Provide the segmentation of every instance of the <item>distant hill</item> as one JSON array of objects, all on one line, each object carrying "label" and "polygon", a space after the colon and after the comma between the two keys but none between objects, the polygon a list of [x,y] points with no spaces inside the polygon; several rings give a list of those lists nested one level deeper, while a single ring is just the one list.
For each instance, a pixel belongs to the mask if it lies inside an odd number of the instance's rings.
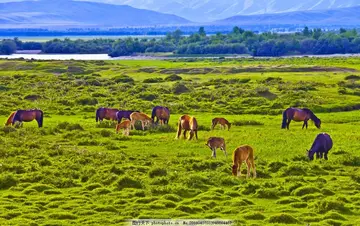
[{"label": "distant hill", "polygon": [[25,27],[33,28],[40,27],[99,27],[119,27],[129,26],[180,25],[188,24],[192,22],[174,15],[155,12],[150,10],[138,9],[124,5],[115,5],[92,2],[65,0],[43,0],[41,1],[32,1],[16,2],[0,3],[0,28]]},{"label": "distant hill", "polygon": [[303,11],[291,12],[287,13],[265,14],[258,15],[240,16],[236,16],[214,22],[216,24],[224,24],[228,25],[232,24],[237,25],[251,25],[260,24],[264,25],[285,24],[312,25],[360,25],[360,6],[356,7],[342,8],[330,10]]},{"label": "distant hill", "polygon": [[202,22],[209,22],[226,18],[238,15],[250,15],[272,13],[278,13],[313,10],[325,10],[349,7],[360,6],[360,0],[91,0],[89,1],[108,2],[116,4],[126,4],[138,8],[155,10],[155,11],[177,15],[193,21]]}]

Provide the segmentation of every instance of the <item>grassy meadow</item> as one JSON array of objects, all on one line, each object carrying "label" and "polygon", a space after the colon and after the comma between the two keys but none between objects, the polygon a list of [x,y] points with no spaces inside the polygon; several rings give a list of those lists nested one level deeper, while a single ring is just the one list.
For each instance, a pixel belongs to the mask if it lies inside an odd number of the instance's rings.
[{"label": "grassy meadow", "polygon": [[[44,111],[44,128],[37,128],[36,122],[24,123],[23,128],[0,127],[0,225],[124,225],[127,219],[229,219],[240,225],[360,225],[360,153],[359,113],[360,105],[360,58],[296,58],[292,59],[183,60],[140,61],[60,61],[0,60],[0,121],[5,121],[10,113],[18,109],[38,108]],[[143,131],[131,131],[129,138],[115,132],[115,125],[110,122],[95,124],[95,111],[98,107],[105,106],[137,110],[150,114],[152,107],[157,105],[169,106],[171,114],[169,126],[153,127]],[[236,178],[231,175],[231,154],[236,147],[243,144],[249,144],[254,148],[258,178]],[[282,111],[289,106],[310,107],[322,121],[322,128],[317,130],[311,121],[307,130],[301,130],[302,123],[292,122],[289,130],[281,130]],[[329,154],[329,160],[308,161],[305,155],[319,132],[329,132],[335,144]],[[200,125],[199,140],[175,140],[177,119],[183,114],[195,115]],[[229,157],[225,157],[221,150],[217,150],[217,159],[211,158],[211,150],[204,145],[209,136],[220,136],[225,138]],[[224,117],[233,123],[230,131],[218,129],[210,131],[211,121],[215,117]],[[242,168],[243,176],[246,172],[244,164]]]}]

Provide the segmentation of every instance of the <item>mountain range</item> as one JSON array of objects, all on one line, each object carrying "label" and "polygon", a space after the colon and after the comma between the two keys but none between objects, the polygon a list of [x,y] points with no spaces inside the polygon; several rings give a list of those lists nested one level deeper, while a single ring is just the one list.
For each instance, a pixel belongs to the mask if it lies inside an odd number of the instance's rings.
[{"label": "mountain range", "polygon": [[[139,9],[126,5],[116,5],[93,2],[97,0],[82,1],[78,0],[49,0],[9,2],[3,2],[8,0],[0,0],[0,28],[15,28],[24,27],[28,28],[91,27],[128,27],[139,26],[144,27],[148,26],[217,25],[233,26],[238,25],[263,25],[286,24],[311,25],[360,25],[360,0],[302,0],[302,4],[283,0],[225,0],[221,1],[215,0],[195,0],[191,1],[185,0],[102,0],[111,3],[120,3],[140,6],[144,8],[150,8],[161,12],[144,9]],[[207,21],[211,17],[220,18],[226,15],[235,15],[224,19],[197,23],[200,19],[193,22],[178,15],[184,15],[188,18],[196,18],[188,15],[188,10],[194,13],[197,17]],[[177,15],[163,13],[171,11]],[[313,10],[320,7],[328,9]],[[175,10],[183,9],[181,13]]]},{"label": "mountain range", "polygon": [[125,5],[115,5],[92,2],[86,2],[67,0],[43,0],[41,1],[32,1],[12,2],[0,3],[0,28],[19,27],[26,27],[30,28],[39,27],[95,27],[148,26],[161,26],[189,24],[189,20],[173,15],[161,13],[149,10],[138,9]]},{"label": "mountain range", "polygon": [[210,22],[238,15],[248,15],[261,14],[278,13],[298,11],[317,10],[328,10],[347,7],[360,6],[360,0],[89,0],[92,1],[96,1],[105,3],[130,5],[136,8],[156,10],[155,11],[172,14],[183,17],[189,20],[199,22]]},{"label": "mountain range", "polygon": [[360,6],[355,7],[343,8],[328,10],[323,10],[301,11],[285,13],[268,14],[241,16],[236,16],[232,17],[222,20],[214,22],[216,24],[221,24],[225,25],[229,24],[246,25],[276,25],[290,24],[305,25],[347,25],[354,26],[360,24]]}]

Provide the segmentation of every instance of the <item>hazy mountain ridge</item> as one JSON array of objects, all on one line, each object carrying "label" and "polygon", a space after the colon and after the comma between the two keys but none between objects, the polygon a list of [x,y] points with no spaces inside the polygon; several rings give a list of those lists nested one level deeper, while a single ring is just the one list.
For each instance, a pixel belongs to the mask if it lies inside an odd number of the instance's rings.
[{"label": "hazy mountain ridge", "polygon": [[64,0],[56,1],[30,1],[18,2],[0,3],[0,16],[1,26],[5,27],[18,26],[28,26],[32,27],[37,26],[84,26],[145,26],[163,25],[184,24],[190,23],[190,21],[174,15],[159,13],[154,11],[132,8],[134,7],[123,5],[114,5],[92,2],[84,2]]},{"label": "hazy mountain ridge", "polygon": [[116,4],[126,4],[138,8],[154,10],[160,12],[174,14],[183,17],[192,21],[203,22],[208,22],[222,19],[237,15],[246,15],[272,13],[277,13],[297,11],[316,10],[325,10],[356,6],[360,5],[360,0],[303,0],[299,1],[279,0],[197,0],[92,0],[90,1],[106,2]]},{"label": "hazy mountain ridge", "polygon": [[236,16],[232,17],[222,20],[214,22],[216,24],[235,24],[240,25],[269,24],[292,24],[315,25],[325,25],[329,24],[334,25],[356,25],[360,24],[360,6],[356,6],[358,7],[340,8],[341,9],[325,10],[301,11],[285,13],[267,14],[256,15],[240,16]]}]

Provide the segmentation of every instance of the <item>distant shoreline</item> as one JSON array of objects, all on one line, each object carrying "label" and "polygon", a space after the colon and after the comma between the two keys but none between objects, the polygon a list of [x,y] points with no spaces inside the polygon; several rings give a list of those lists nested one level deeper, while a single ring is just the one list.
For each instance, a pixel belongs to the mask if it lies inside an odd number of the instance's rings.
[{"label": "distant shoreline", "polygon": [[176,59],[211,59],[222,58],[229,59],[252,58],[256,59],[289,58],[298,58],[305,57],[320,58],[353,57],[360,57],[360,54],[339,54],[317,55],[294,55],[275,57],[255,57],[248,55],[165,55],[161,56],[149,55],[137,55],[116,57],[112,58],[106,54],[46,54],[40,54],[41,50],[27,50],[23,51],[19,51],[15,54],[9,55],[0,55],[0,59],[6,59],[10,60],[21,59],[32,60],[30,59],[41,60],[153,60]]}]

